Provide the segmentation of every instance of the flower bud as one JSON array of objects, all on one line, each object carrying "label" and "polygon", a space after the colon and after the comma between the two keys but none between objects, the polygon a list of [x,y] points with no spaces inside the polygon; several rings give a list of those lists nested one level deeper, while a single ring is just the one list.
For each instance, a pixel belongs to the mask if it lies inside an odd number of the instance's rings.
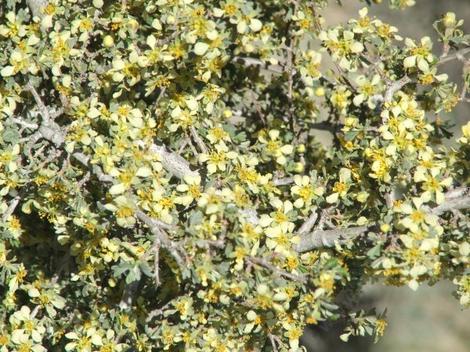
[{"label": "flower bud", "polygon": [[456,17],[455,13],[451,12],[448,12],[444,15],[443,19],[443,23],[446,28],[450,28],[455,27],[456,23]]},{"label": "flower bud", "polygon": [[304,171],[304,165],[302,163],[298,162],[296,162],[294,168],[295,172],[300,173]]},{"label": "flower bud", "polygon": [[301,144],[297,146],[297,152],[300,153],[304,153],[306,149],[306,148],[304,144]]},{"label": "flower bud", "polygon": [[325,89],[322,87],[318,87],[317,89],[316,87],[315,94],[316,96],[321,97],[325,95]]},{"label": "flower bud", "polygon": [[103,45],[108,48],[113,46],[114,44],[114,40],[112,36],[108,35],[106,35],[103,39]]}]

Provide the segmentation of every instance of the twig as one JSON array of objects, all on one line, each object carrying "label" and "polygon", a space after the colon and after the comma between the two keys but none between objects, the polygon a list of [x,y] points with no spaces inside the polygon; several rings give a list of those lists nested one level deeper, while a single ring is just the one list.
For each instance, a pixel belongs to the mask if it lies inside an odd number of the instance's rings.
[{"label": "twig", "polygon": [[27,122],[20,119],[19,118],[11,117],[10,120],[15,123],[23,126],[29,129],[38,129],[39,127],[39,125],[35,123]]},{"label": "twig", "polygon": [[7,221],[8,218],[12,215],[16,208],[20,200],[20,197],[18,196],[14,198],[13,199],[5,212],[2,217],[2,221],[3,223]]},{"label": "twig", "polygon": [[278,352],[278,350],[276,342],[273,335],[272,334],[268,334],[269,339],[272,347],[273,348],[273,352]]},{"label": "twig", "polygon": [[[291,26],[293,22],[289,22],[287,30],[288,34],[287,36],[288,44],[287,56],[286,71],[288,75],[288,90],[287,94],[288,102],[288,114],[290,127],[295,136],[296,118],[294,113],[295,111],[293,92],[293,78],[295,74],[294,72],[295,56],[294,49],[295,51],[295,38],[292,34]],[[299,5],[298,1],[294,0],[293,2],[294,6],[293,13],[296,14]]]},{"label": "twig", "polygon": [[155,281],[156,287],[159,287],[161,283],[160,279],[159,270],[159,255],[160,247],[159,243],[155,243],[153,247],[154,257],[154,263]]},{"label": "twig", "polygon": [[318,214],[316,210],[317,209],[313,210],[311,214],[307,219],[302,225],[299,229],[298,233],[301,235],[305,234],[311,231],[315,224],[318,218]]},{"label": "twig", "polygon": [[161,99],[162,99],[166,92],[167,87],[165,85],[161,90],[155,102],[155,106],[157,106]]},{"label": "twig", "polygon": [[384,95],[384,103],[391,103],[393,99],[394,94],[402,88],[407,84],[411,82],[411,78],[406,75],[404,76],[398,80],[391,83],[388,87]]},{"label": "twig", "polygon": [[308,127],[312,129],[328,131],[334,134],[337,130],[342,128],[344,126],[341,124],[333,124],[330,122],[326,121],[322,121],[322,122],[313,123],[308,125]]},{"label": "twig", "polygon": [[276,186],[280,186],[289,185],[295,182],[293,177],[287,177],[285,178],[277,178],[273,179],[273,184]]},{"label": "twig", "polygon": [[153,235],[155,236],[154,243],[160,247],[160,246],[168,250],[178,263],[180,267],[184,267],[185,261],[181,256],[179,252],[184,250],[179,246],[179,244],[169,239],[168,235],[165,233],[161,227],[162,222],[152,218],[146,215],[142,210],[139,209],[135,211],[136,217],[144,223],[145,223]]},{"label": "twig", "polygon": [[247,261],[252,263],[263,267],[279,275],[280,276],[287,278],[294,281],[302,282],[302,283],[306,282],[307,278],[305,275],[301,275],[293,274],[281,269],[270,263],[264,259],[250,256],[246,258]]},{"label": "twig", "polygon": [[165,309],[169,307],[172,304],[173,300],[172,300],[168,302],[163,306],[159,308],[155,309],[151,311],[150,312],[147,317],[146,320],[147,324],[149,322],[155,317],[159,316],[163,314]]},{"label": "twig", "polygon": [[354,227],[340,229],[322,230],[317,230],[307,235],[301,236],[300,243],[295,246],[295,250],[300,253],[306,252],[311,250],[320,248],[325,247],[330,247],[334,246],[336,241],[343,243],[357,236],[366,232],[370,227],[364,226]]},{"label": "twig", "polygon": [[202,239],[196,241],[196,245],[206,248],[211,247],[215,247],[220,249],[224,249],[225,247],[225,242],[223,239],[213,240],[206,240]]},{"label": "twig", "polygon": [[159,146],[154,144],[148,149],[152,152],[160,156],[162,166],[176,177],[182,179],[187,175],[192,176],[198,175],[197,171],[192,171],[189,166],[189,163],[183,158],[177,154],[167,150],[165,146]]},{"label": "twig", "polygon": [[[470,188],[466,188],[464,189],[459,189],[459,192],[451,191],[446,194],[444,202],[438,206],[433,208],[430,212],[435,215],[440,215],[448,211],[464,209],[470,208]],[[458,193],[458,196],[454,195]],[[449,193],[454,192],[456,193]]]},{"label": "twig", "polygon": [[[97,165],[92,165],[94,166],[91,166],[93,172],[97,177],[99,181],[112,183],[115,180],[112,176],[104,174],[104,173],[101,168]],[[74,158],[80,162],[82,164],[87,167],[90,167],[90,157],[89,157],[82,153],[78,152],[72,154]]]},{"label": "twig", "polygon": [[190,132],[194,140],[200,149],[204,154],[208,154],[208,150],[206,146],[200,137],[194,126],[190,126]]},{"label": "twig", "polygon": [[437,64],[438,65],[440,65],[456,59],[462,61],[463,61],[465,55],[469,53],[470,53],[470,47],[469,47],[462,49],[450,55],[445,56],[440,58],[440,59]]},{"label": "twig", "polygon": [[49,111],[46,106],[43,102],[33,84],[29,81],[25,86],[27,90],[29,90],[33,96],[33,97],[35,101],[38,106],[44,121],[45,122],[47,123],[51,118]]},{"label": "twig", "polygon": [[292,50],[287,50],[287,62],[286,69],[288,76],[288,91],[287,95],[288,101],[288,113],[289,123],[293,132],[295,128],[295,122],[293,96],[293,61],[295,60],[293,51],[294,49],[294,40],[291,38],[289,38],[290,42],[290,49]]}]

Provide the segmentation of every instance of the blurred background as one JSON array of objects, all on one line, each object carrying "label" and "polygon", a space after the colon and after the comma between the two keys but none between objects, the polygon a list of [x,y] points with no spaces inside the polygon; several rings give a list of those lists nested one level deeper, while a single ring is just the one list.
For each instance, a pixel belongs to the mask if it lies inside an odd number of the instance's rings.
[{"label": "blurred background", "polygon": [[[448,282],[442,282],[432,287],[421,286],[416,293],[405,287],[400,288],[371,285],[365,288],[360,304],[361,308],[377,307],[377,312],[381,312],[387,307],[388,325],[384,337],[376,344],[369,338],[353,338],[347,344],[340,341],[341,326],[322,326],[308,329],[301,340],[309,352],[470,352],[470,310],[462,310],[457,300],[452,297],[453,285]],[[388,1],[384,0],[382,4],[371,6],[369,13],[397,27],[401,36],[419,39],[424,36],[430,36],[436,44],[434,48],[436,54],[440,56],[441,48],[437,41],[432,24],[439,17],[449,11],[455,12],[458,19],[465,19],[465,32],[470,34],[470,0],[416,0],[416,4],[413,8],[402,11],[397,10],[391,11],[388,7]],[[345,22],[352,17],[357,17],[357,11],[365,5],[355,0],[343,0],[343,6],[338,6],[334,0],[325,14],[325,18],[329,24],[333,25]],[[470,104],[461,104],[453,112],[444,116],[455,123],[456,139],[461,135],[461,126],[470,120]],[[440,68],[447,73],[454,82],[461,81],[462,66],[457,61],[450,62]]]}]

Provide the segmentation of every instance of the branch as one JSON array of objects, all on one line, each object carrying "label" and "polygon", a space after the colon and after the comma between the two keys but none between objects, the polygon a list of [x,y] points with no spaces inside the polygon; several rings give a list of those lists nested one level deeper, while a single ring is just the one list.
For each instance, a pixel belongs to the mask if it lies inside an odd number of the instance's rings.
[{"label": "branch", "polygon": [[37,91],[31,82],[29,81],[25,86],[27,90],[31,92],[35,101],[38,106],[44,122],[47,122],[51,120],[51,117],[49,113],[49,110],[44,103],[40,97]]},{"label": "branch", "polygon": [[385,92],[384,97],[384,103],[391,103],[393,99],[394,94],[397,92],[407,84],[411,82],[411,78],[406,75],[400,79],[391,83]]},{"label": "branch", "polygon": [[334,134],[335,132],[336,134],[337,130],[343,128],[341,127],[345,127],[341,124],[332,124],[331,122],[327,121],[321,121],[323,122],[319,122],[313,123],[308,125],[308,127],[312,129],[319,130],[328,131]]},{"label": "branch", "polygon": [[[94,165],[91,167],[93,172],[97,177],[99,181],[113,183],[114,179],[111,175],[106,175],[98,165]],[[72,154],[72,156],[82,164],[87,167],[90,167],[90,157],[86,156],[85,154],[78,152]]]},{"label": "branch", "polygon": [[299,235],[303,235],[311,231],[315,224],[318,218],[318,213],[314,210],[312,213],[302,225],[298,231]]},{"label": "branch", "polygon": [[11,117],[10,120],[15,123],[29,129],[38,129],[39,127],[39,125],[38,124],[24,121],[21,119],[13,117]]},{"label": "branch", "polygon": [[462,61],[465,55],[469,53],[470,53],[470,47],[469,47],[462,49],[450,55],[448,55],[441,57],[437,64],[438,65],[440,65],[456,59]]},{"label": "branch", "polygon": [[139,209],[135,211],[136,217],[144,223],[146,224],[149,229],[155,237],[154,245],[160,246],[168,250],[176,260],[181,267],[185,267],[185,260],[181,256],[179,251],[183,251],[178,244],[170,239],[166,233],[162,230],[161,226],[162,222],[158,220],[152,218],[145,214],[142,210]]},{"label": "branch", "polygon": [[280,186],[289,185],[295,182],[293,177],[287,177],[285,178],[277,178],[273,179],[273,184],[276,186]]},{"label": "branch", "polygon": [[294,249],[298,252],[301,253],[320,248],[325,247],[330,247],[334,246],[336,241],[340,243],[344,243],[357,236],[364,233],[371,228],[367,226],[361,226],[359,227],[353,227],[340,229],[322,230],[316,230],[311,233],[307,235],[301,236],[300,243],[296,245]]},{"label": "branch", "polygon": [[[288,111],[289,123],[291,127],[292,132],[295,133],[295,117],[294,112],[295,112],[293,92],[294,61],[295,61],[294,51],[295,41],[290,35],[288,38],[289,42],[290,40],[289,47],[290,50],[287,50],[287,57],[286,70],[288,74],[288,90],[287,94],[288,104]],[[294,13],[296,12],[297,4],[296,2]]]},{"label": "branch", "polygon": [[[313,213],[302,226],[299,231],[300,239],[300,243],[296,245],[295,250],[300,253],[324,247],[330,247],[334,246],[336,241],[341,244],[346,242],[372,229],[377,225],[343,228],[339,228],[327,230],[322,230],[321,228],[310,233],[301,229],[305,226],[307,229],[310,225],[310,221],[316,216]],[[470,208],[470,187],[462,187],[447,192],[445,196],[445,201],[441,204],[429,210],[430,213],[438,216],[448,211],[464,209]]]},{"label": "branch", "polygon": [[20,200],[20,197],[18,196],[13,199],[5,212],[2,217],[2,221],[3,223],[7,221],[10,216],[11,215],[12,215],[18,204]]},{"label": "branch", "polygon": [[287,278],[294,281],[305,283],[307,279],[306,275],[301,275],[293,274],[281,269],[274,265],[264,259],[250,256],[246,258],[247,261],[253,264],[261,266],[279,275],[279,276]]},{"label": "branch", "polygon": [[202,153],[207,154],[208,152],[208,150],[206,146],[200,137],[197,131],[194,126],[191,126],[190,128],[190,132],[194,140],[200,149]]},{"label": "branch", "polygon": [[179,155],[173,152],[167,150],[165,146],[159,146],[154,144],[148,149],[152,152],[160,156],[161,162],[163,167],[169,172],[173,174],[176,178],[182,179],[186,176],[195,176],[199,175],[197,171],[192,171],[189,166],[189,162],[187,161]]},{"label": "branch", "polygon": [[268,336],[269,339],[273,350],[273,352],[277,352],[280,350],[278,350],[276,342],[275,337],[273,334],[269,333]]},{"label": "branch", "polygon": [[438,206],[433,208],[430,212],[435,215],[440,215],[447,211],[465,209],[470,208],[470,188],[460,188],[453,190],[446,193],[444,202]]}]

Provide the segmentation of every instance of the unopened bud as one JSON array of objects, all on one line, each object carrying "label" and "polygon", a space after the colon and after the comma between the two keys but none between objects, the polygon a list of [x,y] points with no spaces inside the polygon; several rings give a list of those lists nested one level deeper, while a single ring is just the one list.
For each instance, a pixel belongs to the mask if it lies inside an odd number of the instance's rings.
[{"label": "unopened bud", "polygon": [[317,89],[316,87],[315,94],[316,96],[321,97],[325,95],[325,89],[322,87],[318,87]]},{"label": "unopened bud", "polygon": [[306,149],[306,148],[304,144],[301,144],[297,146],[297,152],[300,153],[304,153]]},{"label": "unopened bud", "polygon": [[114,40],[112,36],[108,35],[106,35],[103,39],[103,45],[108,48],[113,46],[114,44]]},{"label": "unopened bud", "polygon": [[455,27],[456,23],[456,17],[455,13],[451,12],[447,12],[444,16],[443,21],[443,23],[446,28],[450,28]]},{"label": "unopened bud", "polygon": [[298,162],[296,162],[294,168],[295,172],[300,173],[304,171],[304,165],[302,163]]}]

